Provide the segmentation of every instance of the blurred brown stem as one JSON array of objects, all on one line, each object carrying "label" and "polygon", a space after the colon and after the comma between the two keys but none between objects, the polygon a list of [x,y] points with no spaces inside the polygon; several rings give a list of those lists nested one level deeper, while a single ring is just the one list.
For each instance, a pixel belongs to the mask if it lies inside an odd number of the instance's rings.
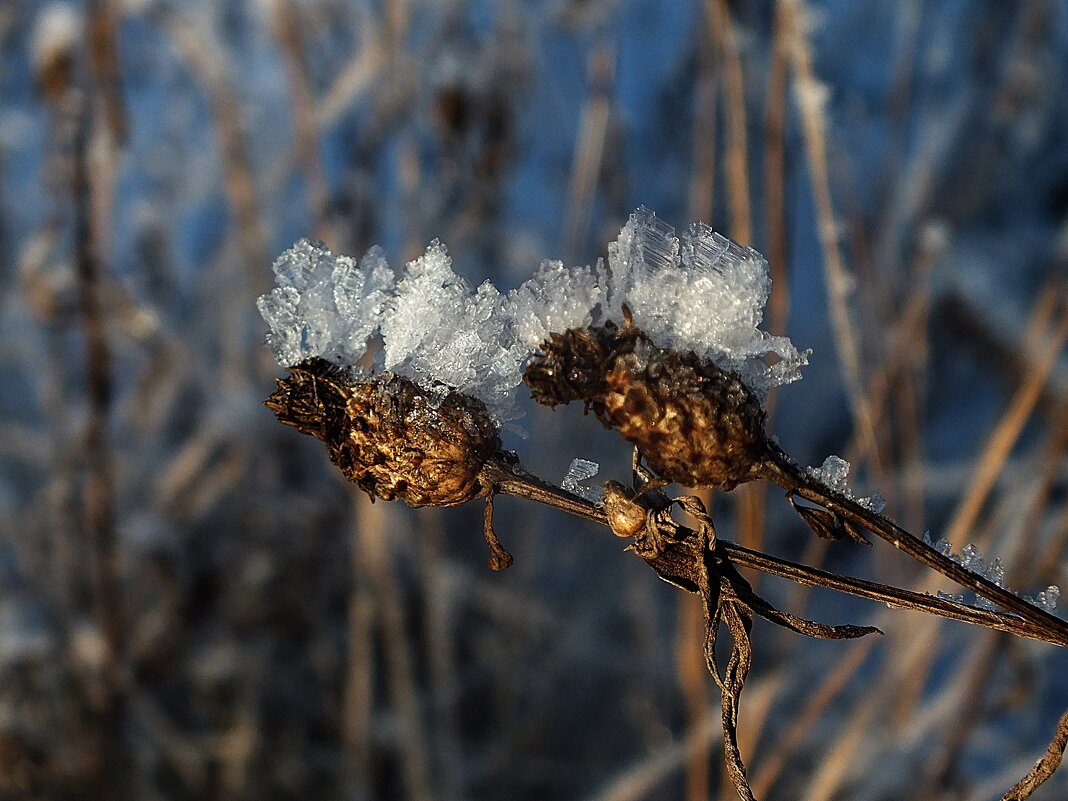
[{"label": "blurred brown stem", "polygon": [[86,529],[92,548],[92,585],[98,623],[105,643],[99,716],[101,757],[95,788],[99,798],[118,798],[125,784],[122,779],[123,764],[127,756],[123,741],[124,694],[122,662],[125,626],[121,593],[121,567],[114,522],[115,491],[114,470],[108,444],[107,431],[112,396],[111,359],[102,300],[102,266],[99,255],[99,238],[93,224],[92,204],[93,182],[89,152],[93,121],[91,96],[81,97],[72,156],[73,225],[78,306],[85,339],[85,386],[87,414],[84,436],[85,459],[84,508]]}]

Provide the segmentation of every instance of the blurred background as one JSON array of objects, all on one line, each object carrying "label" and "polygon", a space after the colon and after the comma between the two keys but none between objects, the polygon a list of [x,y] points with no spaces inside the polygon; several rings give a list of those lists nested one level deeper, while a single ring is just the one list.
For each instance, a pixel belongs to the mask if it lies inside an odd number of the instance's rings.
[{"label": "blurred background", "polygon": [[[797,461],[818,465],[832,452],[851,460],[858,495],[879,487],[898,523],[1003,559],[1009,585],[1032,594],[1066,576],[1068,533],[1068,290],[1068,8],[1062,2],[782,0],[571,1],[336,0],[4,0],[0,19],[0,799],[733,799],[722,777],[718,693],[703,665],[700,609],[597,527],[502,498],[496,528],[517,562],[502,574],[486,569],[480,508],[421,510],[367,501],[329,464],[322,444],[278,424],[262,404],[277,374],[253,300],[272,285],[271,260],[298,237],[314,236],[353,256],[378,243],[397,267],[440,237],[467,278],[513,288],[545,258],[593,262],[640,202],[680,228],[697,217],[769,256],[775,284],[764,325],[813,351],[804,380],[772,394],[770,428]],[[813,643],[758,621],[754,670],[742,702],[741,743],[760,799],[997,799],[1041,754],[1068,699],[1068,655],[1055,648],[753,576],[773,603],[826,622],[878,624],[885,638]],[[790,558],[908,587],[957,592],[887,548],[817,543],[774,490],[752,486],[710,499],[719,535]],[[532,471],[558,482],[576,455],[600,462],[603,478],[629,478],[628,450],[579,410],[528,407],[525,436],[507,439]],[[1068,797],[1067,770],[1033,797]]]}]

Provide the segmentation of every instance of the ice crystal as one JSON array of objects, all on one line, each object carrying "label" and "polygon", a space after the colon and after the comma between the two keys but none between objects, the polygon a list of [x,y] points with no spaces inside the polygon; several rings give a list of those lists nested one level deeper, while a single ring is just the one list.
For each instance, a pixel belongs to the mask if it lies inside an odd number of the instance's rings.
[{"label": "ice crystal", "polygon": [[854,501],[879,515],[886,507],[886,501],[878,490],[874,490],[869,497],[856,497],[848,485],[847,480],[851,467],[849,462],[835,455],[829,455],[819,468],[809,467],[806,472],[829,488]]},{"label": "ice crystal", "polygon": [[[952,546],[944,537],[935,541],[931,538],[929,532],[925,532],[923,538],[925,543],[962,566],[969,571],[988,580],[996,586],[1004,588],[1005,570],[999,557],[988,561],[984,558],[979,548],[973,544],[966,545],[959,554],[953,551]],[[1034,597],[1027,595],[1020,595],[1027,602],[1052,613],[1056,607],[1060,591],[1057,586],[1051,585]],[[979,595],[975,595],[975,607],[990,611],[998,611],[995,603]],[[944,599],[964,603],[964,595],[951,595],[939,592],[938,596]]]},{"label": "ice crystal", "polygon": [[318,356],[339,364],[354,364],[364,352],[367,340],[379,324],[383,308],[393,284],[393,275],[380,249],[372,248],[358,263],[348,256],[336,256],[323,246],[302,239],[278,258],[273,265],[277,287],[257,300],[257,307],[270,328],[267,340],[281,366],[292,366],[307,358]]},{"label": "ice crystal", "polygon": [[567,472],[561,483],[562,488],[570,492],[594,503],[600,502],[603,498],[603,490],[599,487],[584,486],[582,483],[596,476],[599,471],[599,464],[582,458],[574,458],[571,463]]},{"label": "ice crystal", "polygon": [[532,277],[508,295],[509,309],[515,342],[525,357],[539,346],[553,332],[562,332],[570,328],[585,328],[593,322],[593,310],[604,300],[606,290],[606,278],[601,261],[594,268],[590,266],[566,268],[562,262],[546,260]]},{"label": "ice crystal", "polygon": [[1033,597],[1025,594],[1024,599],[1047,612],[1052,613],[1055,611],[1060,595],[1060,590],[1058,586],[1054,585],[1050,585],[1044,590],[1037,593],[1037,596]]},{"label": "ice crystal", "polygon": [[831,489],[843,494],[847,489],[847,477],[851,467],[849,462],[835,455],[831,455],[826,458],[821,467],[817,468],[808,468],[808,473]]},{"label": "ice crystal", "polygon": [[[359,262],[302,239],[273,264],[277,287],[257,304],[270,329],[267,340],[281,366],[291,366],[316,355],[338,364],[352,365],[362,357],[368,338],[379,329],[384,342],[383,366],[442,394],[451,388],[483,401],[498,424],[517,418],[514,401],[526,361],[551,334],[610,320],[623,325],[623,305],[632,311],[634,321],[660,346],[694,352],[740,374],[743,381],[761,397],[773,386],[795,380],[807,358],[784,337],[773,337],[758,329],[770,286],[765,259],[697,222],[680,238],[643,206],[634,213],[610,249],[610,272],[599,262],[593,267],[567,267],[560,261],[545,261],[530,279],[505,296],[487,280],[475,289],[454,272],[445,246],[435,239],[421,256],[408,264],[397,281],[379,248],[372,248]],[[771,367],[764,362],[770,352],[779,358]]]},{"label": "ice crystal", "polygon": [[[752,390],[762,398],[770,388],[797,380],[808,357],[784,337],[772,336],[759,329],[771,284],[764,256],[717,233],[703,223],[695,221],[679,239],[672,228],[643,206],[634,212],[614,243],[609,244],[610,290],[606,311],[607,318],[621,323],[625,304],[630,310],[636,323],[660,346],[695,352],[700,357],[711,359],[724,369],[735,370]],[[779,357],[770,368],[765,362],[768,353]]]},{"label": "ice crystal", "polygon": [[488,280],[473,292],[467,282],[453,271],[445,247],[434,239],[421,257],[408,263],[383,316],[381,327],[384,344],[385,367],[415,380],[425,386],[442,385],[482,400],[490,409],[499,411],[505,407],[519,382],[518,372],[507,338],[504,298]]}]

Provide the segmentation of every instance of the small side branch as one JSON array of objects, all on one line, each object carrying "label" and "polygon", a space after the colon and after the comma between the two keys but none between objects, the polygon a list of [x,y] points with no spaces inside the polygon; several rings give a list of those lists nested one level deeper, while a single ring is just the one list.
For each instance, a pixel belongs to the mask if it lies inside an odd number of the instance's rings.
[{"label": "small side branch", "polygon": [[[928,567],[962,586],[991,601],[1045,633],[1041,639],[1061,645],[1068,645],[1068,623],[1023,599],[1012,592],[961,566],[920,539],[879,514],[831,490],[796,466],[785,454],[775,451],[762,465],[762,477],[811,502],[819,505],[852,526],[869,531]],[[1007,615],[1001,615],[1007,619],[1013,619]]]}]

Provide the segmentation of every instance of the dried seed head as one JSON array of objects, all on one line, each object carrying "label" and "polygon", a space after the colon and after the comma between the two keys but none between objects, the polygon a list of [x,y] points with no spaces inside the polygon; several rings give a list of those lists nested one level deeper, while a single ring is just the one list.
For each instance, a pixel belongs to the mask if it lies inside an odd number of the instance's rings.
[{"label": "dried seed head", "polygon": [[735,373],[728,372],[690,352],[657,348],[635,326],[608,327],[579,330],[571,329],[543,344],[542,354],[531,360],[524,377],[537,401],[551,405],[581,398],[606,427],[616,430],[639,449],[647,464],[663,478],[688,486],[717,486],[728,490],[755,477],[755,469],[768,451],[764,431],[765,414],[757,398]]},{"label": "dried seed head", "polygon": [[315,357],[290,368],[290,377],[278,380],[278,388],[265,403],[281,421],[326,442],[331,459],[347,477],[372,496],[388,500],[399,498],[412,506],[454,506],[474,499],[485,491],[478,477],[486,461],[503,450],[496,427],[481,402],[453,391],[439,399],[409,379],[390,373],[360,376]]},{"label": "dried seed head", "polygon": [[541,353],[530,361],[524,373],[524,382],[531,388],[533,397],[538,403],[553,407],[576,400],[584,400],[588,405],[605,394],[604,366],[613,355],[624,351],[637,340],[635,328],[621,329],[609,321],[604,327],[571,328],[561,333],[551,333],[541,347]]}]

